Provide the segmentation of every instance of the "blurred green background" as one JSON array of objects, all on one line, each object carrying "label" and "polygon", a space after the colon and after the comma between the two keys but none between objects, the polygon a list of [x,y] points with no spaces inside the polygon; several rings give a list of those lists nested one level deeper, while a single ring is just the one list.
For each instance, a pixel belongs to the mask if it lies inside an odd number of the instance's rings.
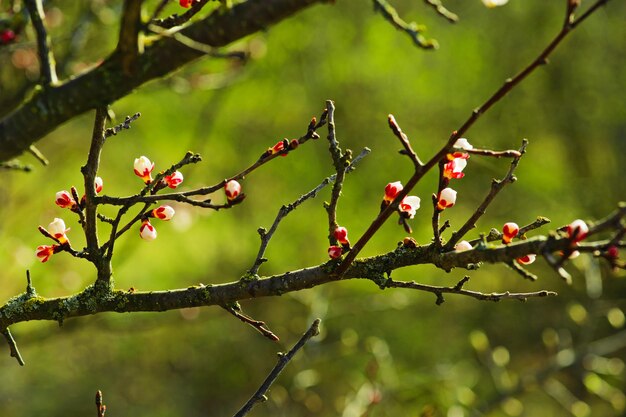
[{"label": "blurred green background", "polygon": [[[301,351],[270,391],[269,400],[251,413],[256,416],[471,416],[481,409],[491,416],[573,415],[577,417],[623,415],[626,405],[624,374],[626,281],[592,257],[582,256],[567,265],[575,283],[568,288],[541,260],[529,267],[541,280],[530,283],[503,266],[484,265],[466,286],[483,292],[557,290],[559,298],[491,303],[451,296],[439,307],[432,295],[399,290],[381,291],[370,282],[348,281],[284,296],[243,302],[244,311],[267,323],[282,339],[275,345],[218,308],[127,315],[109,314],[68,320],[62,325],[38,322],[17,324],[11,328],[27,364],[21,369],[7,353],[0,357],[0,416],[94,416],[93,395],[101,388],[111,416],[230,416],[247,400],[275,362],[275,352],[289,348],[316,316],[322,318],[322,333]],[[245,168],[278,139],[302,136],[312,115],[320,115],[326,99],[335,99],[339,143],[357,153],[366,145],[373,151],[347,179],[337,215],[354,242],[376,216],[385,183],[410,177],[411,163],[397,154],[399,145],[387,127],[386,116],[392,112],[424,160],[506,79],[532,60],[560,29],[564,2],[514,1],[504,7],[488,10],[479,0],[445,2],[462,20],[451,26],[421,2],[398,0],[394,4],[405,19],[422,22],[441,47],[436,53],[420,50],[373,11],[369,1],[316,6],[231,48],[249,50],[254,58],[244,66],[224,60],[200,60],[164,80],[150,83],[112,106],[119,118],[141,111],[131,129],[107,141],[100,170],[107,195],[130,195],[142,186],[132,172],[133,159],[146,154],[161,171],[179,160],[188,149],[203,154],[203,163],[183,169],[186,189],[212,184]],[[512,220],[525,225],[541,215],[554,221],[544,232],[579,218],[593,220],[607,215],[626,194],[622,169],[626,162],[626,54],[626,2],[613,1],[577,29],[542,67],[485,115],[466,135],[474,146],[495,149],[518,148],[523,137],[531,142],[517,172],[519,180],[502,192],[470,237]],[[280,206],[307,192],[333,171],[324,138],[268,164],[241,183],[248,198],[234,209],[216,212],[176,205],[177,216],[169,223],[155,223],[160,237],[151,243],[140,240],[135,229],[119,241],[113,266],[117,287],[156,290],[237,280],[252,264],[259,245],[257,227],[270,226]],[[92,283],[96,276],[89,264],[60,253],[43,265],[33,255],[37,245],[48,243],[36,230],[61,215],[72,229],[69,236],[76,248],[84,244],[76,218],[54,205],[55,192],[82,183],[79,167],[85,162],[93,118],[92,112],[70,121],[37,144],[51,163],[47,168],[36,165],[33,173],[0,172],[0,228],[1,300],[24,291],[26,269],[30,269],[37,292],[48,297],[71,294]],[[115,45],[121,1],[45,2],[60,75],[67,78],[105,57]],[[303,205],[283,222],[269,247],[263,276],[326,262],[327,229],[323,204],[330,190]],[[0,48],[0,114],[6,114],[37,76],[33,37],[28,28],[14,45]],[[458,204],[443,215],[457,228],[487,193],[490,179],[505,174],[509,162],[472,157],[463,180],[457,182]],[[393,277],[438,285],[454,285],[468,271],[456,270],[448,274],[427,265],[396,271]],[[431,174],[415,190],[425,203],[413,222],[416,241],[427,244],[431,237],[428,202],[437,182]],[[390,251],[406,234],[391,220],[361,253],[365,256]],[[605,352],[577,357],[573,348],[605,348]],[[550,365],[563,368],[536,379]],[[174,1],[166,11],[180,11]]]}]

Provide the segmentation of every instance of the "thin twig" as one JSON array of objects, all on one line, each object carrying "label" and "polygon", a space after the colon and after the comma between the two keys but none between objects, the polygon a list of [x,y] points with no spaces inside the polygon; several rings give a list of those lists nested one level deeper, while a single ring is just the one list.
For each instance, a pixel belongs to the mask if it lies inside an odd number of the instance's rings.
[{"label": "thin twig", "polygon": [[402,153],[408,156],[411,160],[415,166],[419,166],[423,165],[415,151],[413,150],[409,140],[407,136],[402,130],[395,118],[392,114],[388,114],[388,124],[390,128],[394,134],[399,140],[404,148]]},{"label": "thin twig", "polygon": [[32,167],[31,165],[25,165],[20,163],[16,161],[11,161],[9,162],[0,162],[0,169],[5,170],[10,170],[27,172],[31,172],[33,168]]},{"label": "thin twig", "polygon": [[379,11],[384,18],[395,28],[404,32],[411,37],[415,45],[423,49],[438,49],[438,43],[433,39],[428,39],[423,36],[422,33],[425,29],[424,25],[419,25],[414,22],[408,23],[401,18],[394,7],[389,4],[386,0],[374,0],[374,10]]},{"label": "thin twig", "polygon": [[319,334],[319,326],[321,321],[319,318],[314,320],[314,321],[310,327],[288,353],[285,354],[279,353],[278,361],[276,365],[271,371],[259,388],[239,411],[233,417],[242,417],[249,413],[256,404],[267,400],[266,393],[285,367],[292,359],[297,352],[313,337]]},{"label": "thin twig", "polygon": [[97,417],[105,417],[106,409],[106,405],[103,404],[103,397],[102,393],[99,389],[96,394],[95,401],[95,402],[97,409]]},{"label": "thin twig", "polygon": [[[253,266],[249,269],[248,273],[253,276],[257,275],[259,269],[262,263],[266,262],[265,252],[270,241],[283,218],[284,218],[306,200],[316,197],[320,190],[335,180],[337,173],[326,178],[316,187],[300,197],[292,203],[287,205],[283,205],[279,210],[275,219],[270,229],[260,228],[258,230],[261,240],[261,244]],[[352,160],[350,164],[346,169],[346,174],[351,172],[355,169],[355,165],[370,152],[370,148],[364,148],[359,155]]]},{"label": "thin twig", "polygon": [[329,234],[328,236],[330,245],[336,245],[337,241],[334,235],[334,231],[338,228],[337,217],[337,208],[342,189],[347,167],[350,163],[351,155],[351,150],[346,150],[345,154],[340,147],[336,137],[334,114],[335,109],[333,101],[327,99],[326,104],[326,108],[328,112],[328,135],[329,149],[336,173],[331,195],[330,201],[326,209],[328,216]]},{"label": "thin twig", "polygon": [[10,356],[16,358],[16,359],[20,366],[24,366],[25,363],[20,353],[16,343],[8,327],[0,330],[9,345],[10,351]]},{"label": "thin twig", "polygon": [[267,327],[266,323],[262,321],[257,321],[246,315],[242,313],[240,308],[238,304],[236,304],[236,307],[229,305],[223,305],[222,308],[241,321],[251,326],[252,327],[265,337],[273,341],[280,341],[279,337],[270,330]]},{"label": "thin twig", "polygon": [[[524,226],[520,227],[520,229],[517,236],[519,237],[523,236],[528,232],[536,229],[550,223],[550,219],[540,216],[534,221]],[[498,241],[502,240],[503,234],[499,231],[492,228],[487,236],[485,236],[485,241],[488,242]],[[477,238],[469,241],[469,243],[473,246],[478,243],[483,239]]]},{"label": "thin twig", "polygon": [[138,119],[142,114],[138,112],[131,116],[126,116],[125,121],[113,127],[105,129],[104,134],[105,138],[117,135],[121,131],[125,129],[130,129],[131,123]]},{"label": "thin twig", "polygon": [[28,11],[36,33],[37,39],[37,47],[41,71],[41,84],[47,86],[56,84],[58,81],[55,68],[55,62],[51,47],[51,41],[44,24],[44,12],[42,0],[23,0]]},{"label": "thin twig", "polygon": [[438,14],[447,20],[451,23],[457,23],[459,19],[459,16],[445,8],[440,0],[423,0],[426,4],[434,8],[437,13]]},{"label": "thin twig", "polygon": [[451,250],[458,241],[460,241],[467,232],[475,227],[478,220],[481,216],[485,214],[487,208],[502,189],[507,185],[516,181],[514,174],[521,158],[526,151],[528,141],[524,139],[518,153],[513,159],[506,175],[500,180],[492,180],[490,191],[482,202],[474,212],[467,220],[459,230],[453,233],[449,241],[444,247],[444,251]]},{"label": "thin twig", "polygon": [[81,169],[84,177],[85,201],[85,221],[83,226],[86,238],[88,251],[94,262],[99,248],[97,232],[97,218],[96,214],[97,206],[95,188],[95,180],[100,162],[100,155],[106,139],[104,135],[107,114],[107,110],[106,106],[96,108],[96,111],[92,136],[87,162]]},{"label": "thin twig", "polygon": [[43,166],[47,166],[49,163],[48,159],[43,154],[40,150],[33,145],[29,146],[29,151]]},{"label": "thin twig", "polygon": [[180,26],[186,23],[201,10],[204,6],[210,0],[198,0],[193,2],[191,8],[181,15],[175,14],[163,19],[155,19],[162,9],[163,5],[159,8],[156,9],[150,22],[152,26],[153,25],[163,28],[168,29],[172,28],[176,26]]},{"label": "thin twig", "polygon": [[496,302],[505,299],[513,299],[521,301],[525,301],[529,298],[556,296],[556,292],[544,290],[535,292],[519,293],[513,293],[508,291],[501,293],[485,293],[463,289],[463,284],[469,280],[466,277],[453,287],[445,287],[420,284],[413,281],[409,282],[403,281],[397,281],[390,279],[386,280],[384,284],[384,288],[405,288],[418,290],[432,293],[437,296],[436,304],[439,305],[444,302],[443,294],[448,293],[468,296],[483,301],[492,301]]}]

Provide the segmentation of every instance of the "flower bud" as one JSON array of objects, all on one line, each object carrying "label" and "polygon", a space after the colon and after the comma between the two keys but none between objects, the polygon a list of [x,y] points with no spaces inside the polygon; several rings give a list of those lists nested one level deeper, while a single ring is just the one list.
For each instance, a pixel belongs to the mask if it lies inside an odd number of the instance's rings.
[{"label": "flower bud", "polygon": [[466,159],[462,158],[454,158],[453,160],[445,164],[443,174],[444,177],[450,179],[458,179],[463,178],[465,174],[461,171],[465,168],[467,164]]},{"label": "flower bud", "polygon": [[579,242],[586,238],[589,231],[587,224],[583,220],[577,219],[568,225],[567,228],[568,237],[575,243]]},{"label": "flower bud", "polygon": [[340,226],[335,229],[334,234],[335,239],[341,244],[344,245],[349,245],[348,234],[348,232],[346,228]]},{"label": "flower bud", "polygon": [[180,6],[186,8],[190,8],[193,2],[193,0],[179,0],[179,2]]},{"label": "flower bud", "polygon": [[487,7],[490,8],[492,8],[504,5],[509,2],[507,1],[509,0],[482,0],[483,4]]},{"label": "flower bud", "polygon": [[504,224],[502,231],[503,235],[502,238],[502,242],[506,244],[510,243],[518,234],[519,232],[519,227],[516,223],[512,222],[508,222]]},{"label": "flower bud", "polygon": [[444,188],[440,193],[438,198],[437,207],[440,210],[451,207],[455,204],[456,200],[457,192],[451,188]]},{"label": "flower bud", "polygon": [[518,258],[517,257],[517,262],[523,265],[525,265],[532,264],[536,259],[536,255],[534,254],[529,254],[522,257]]},{"label": "flower bud", "polygon": [[399,193],[403,190],[403,187],[400,181],[396,181],[396,182],[389,183],[385,188],[384,202],[385,201],[389,203],[393,201],[398,194]]},{"label": "flower bud", "polygon": [[336,259],[341,257],[343,252],[342,247],[335,245],[333,245],[328,248],[328,254],[331,259]]},{"label": "flower bud", "polygon": [[461,252],[465,251],[470,250],[472,249],[472,245],[468,242],[464,240],[462,240],[455,245],[455,251],[457,252]]},{"label": "flower bud", "polygon": [[460,138],[454,143],[453,147],[465,150],[471,150],[474,148],[469,142],[466,138]]},{"label": "flower bud", "polygon": [[6,45],[12,42],[16,39],[16,35],[14,31],[10,29],[6,29],[1,31],[0,32],[0,45]]},{"label": "flower bud", "polygon": [[151,173],[154,168],[154,164],[145,156],[141,156],[141,157],[134,160],[134,173],[138,176],[143,180],[145,184],[149,184],[152,180]]},{"label": "flower bud", "polygon": [[[289,142],[285,139],[278,142],[272,147],[268,149],[268,153],[271,155],[283,152],[285,149],[287,143],[288,146]],[[287,155],[286,153],[282,153],[282,157]]]},{"label": "flower bud", "polygon": [[55,253],[58,246],[56,245],[41,245],[37,247],[36,251],[36,255],[42,263],[47,262],[51,256]]},{"label": "flower bud", "polygon": [[617,246],[613,245],[609,246],[606,251],[606,256],[612,259],[615,259],[619,258],[619,250]]},{"label": "flower bud", "polygon": [[62,190],[62,191],[57,192],[55,198],[55,204],[62,208],[70,208],[70,209],[74,208],[77,204],[70,193],[66,190]]},{"label": "flower bud", "polygon": [[176,187],[182,183],[184,178],[182,173],[178,171],[176,171],[170,175],[165,176],[163,179],[169,188],[175,189]]},{"label": "flower bud", "polygon": [[53,222],[48,225],[47,231],[57,239],[58,239],[59,243],[64,244],[69,242],[66,233],[70,229],[67,229],[63,220],[59,218],[55,218]]},{"label": "flower bud", "polygon": [[157,232],[155,228],[151,224],[148,220],[144,220],[141,225],[139,230],[140,236],[143,239],[149,241],[155,240],[157,236]]},{"label": "flower bud", "polygon": [[414,218],[415,214],[416,214],[416,210],[420,208],[420,198],[416,196],[406,196],[399,205],[399,209],[402,214],[410,219]]},{"label": "flower bud", "polygon": [[152,215],[156,218],[157,218],[161,220],[168,221],[174,216],[175,212],[175,211],[172,207],[168,205],[164,205],[152,210]]},{"label": "flower bud", "polygon": [[97,194],[101,192],[103,188],[103,181],[101,177],[95,177],[94,184],[95,189],[95,193]]},{"label": "flower bud", "polygon": [[235,180],[230,180],[225,184],[224,188],[226,196],[229,202],[233,201],[234,200],[240,195],[241,191],[241,185]]}]

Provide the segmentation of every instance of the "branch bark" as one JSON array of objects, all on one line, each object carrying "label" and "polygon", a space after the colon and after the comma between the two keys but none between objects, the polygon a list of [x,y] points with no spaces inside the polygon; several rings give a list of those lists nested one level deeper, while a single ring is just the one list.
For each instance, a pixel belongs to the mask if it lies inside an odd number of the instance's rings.
[{"label": "branch bark", "polygon": [[[145,47],[143,54],[139,55],[130,72],[125,71],[124,56],[119,50],[114,52],[98,66],[73,79],[44,89],[37,87],[29,99],[0,121],[0,162],[4,162],[18,156],[25,151],[35,142],[65,122],[91,109],[111,103],[127,95],[146,82],[163,76],[205,55],[200,51],[183,45],[172,37],[164,37]],[[185,36],[212,47],[222,47],[242,38],[276,24],[313,4],[322,2],[326,0],[249,0],[232,7],[227,14],[217,11],[200,21],[191,25],[180,32]]]}]

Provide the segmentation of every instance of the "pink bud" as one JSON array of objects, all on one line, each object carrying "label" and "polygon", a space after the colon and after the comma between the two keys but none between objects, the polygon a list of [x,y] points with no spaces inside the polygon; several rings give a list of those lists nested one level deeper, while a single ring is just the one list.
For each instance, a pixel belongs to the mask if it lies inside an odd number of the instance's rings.
[{"label": "pink bud", "polygon": [[193,2],[193,0],[179,0],[179,2],[180,6],[186,8],[190,8]]},{"label": "pink bud", "polygon": [[462,240],[455,245],[455,251],[457,252],[461,252],[465,251],[470,250],[472,249],[472,245],[468,242],[464,240]]},{"label": "pink bud", "polygon": [[225,184],[224,188],[226,196],[229,202],[234,200],[235,199],[240,195],[241,191],[241,185],[235,180],[230,180]]},{"label": "pink bud", "polygon": [[503,235],[502,238],[502,242],[506,244],[510,243],[518,234],[519,232],[519,227],[516,223],[512,222],[508,222],[504,224],[502,231]]},{"label": "pink bud", "polygon": [[152,180],[151,173],[154,168],[154,164],[145,156],[141,156],[141,157],[134,160],[134,170],[135,174],[141,178],[145,182],[143,183],[149,184]]},{"label": "pink bud", "polygon": [[165,176],[163,180],[164,180],[168,187],[174,189],[179,185],[182,183],[184,178],[182,173],[178,171],[176,171],[170,175]]},{"label": "pink bud", "polygon": [[403,187],[400,181],[396,181],[396,182],[389,183],[385,188],[385,192],[384,201],[388,202],[392,202],[398,194],[399,193],[403,190]]},{"label": "pink bud", "polygon": [[341,257],[343,251],[341,247],[336,245],[333,245],[328,248],[328,254],[331,259],[336,259]]},{"label": "pink bud", "polygon": [[445,164],[443,174],[444,177],[450,179],[459,179],[464,177],[463,169],[465,168],[467,164],[466,159],[462,158],[454,158],[453,160]]},{"label": "pink bud", "polygon": [[103,188],[103,181],[101,177],[96,177],[94,183],[95,189],[95,193],[97,194],[101,192]]},{"label": "pink bud", "polygon": [[174,216],[175,212],[175,211],[171,206],[165,205],[157,208],[152,211],[153,216],[161,220],[168,221]]},{"label": "pink bud", "polygon": [[438,198],[437,207],[440,210],[451,207],[455,204],[456,200],[457,192],[451,188],[444,188],[440,193]]},{"label": "pink bud", "polygon": [[411,219],[416,215],[416,210],[420,208],[420,198],[416,196],[406,196],[402,201],[399,206],[399,210],[406,215]]},{"label": "pink bud", "polygon": [[617,246],[613,245],[609,246],[606,251],[606,256],[613,259],[617,259],[619,256],[619,250]]},{"label": "pink bud", "polygon": [[48,225],[47,231],[57,239],[58,239],[59,243],[64,244],[69,242],[66,233],[70,229],[67,229],[63,220],[59,218],[55,218],[53,222]]},{"label": "pink bud", "polygon": [[525,265],[532,264],[536,259],[536,255],[534,254],[529,254],[518,258],[517,257],[517,262],[523,265]]},{"label": "pink bud", "polygon": [[157,232],[155,228],[151,224],[148,220],[144,220],[141,225],[139,230],[140,236],[143,239],[149,241],[155,240],[157,236]]},{"label": "pink bud", "polygon": [[579,242],[586,238],[589,231],[587,224],[583,220],[577,219],[568,225],[567,229],[568,237],[575,243]]},{"label": "pink bud", "polygon": [[346,228],[344,227],[337,227],[334,232],[334,236],[340,244],[349,244],[348,236],[348,232]]},{"label": "pink bud", "polygon": [[49,259],[55,252],[58,247],[57,245],[41,245],[37,247],[36,251],[36,255],[42,263],[47,262]]},{"label": "pink bud", "polygon": [[10,43],[16,39],[16,36],[14,31],[10,29],[5,29],[7,30],[0,31],[0,45],[5,45]]},{"label": "pink bud", "polygon": [[68,191],[64,190],[63,190],[56,193],[55,202],[59,207],[64,208],[69,208],[71,209],[76,206],[76,203],[72,196]]},{"label": "pink bud", "polygon": [[[284,140],[280,140],[282,141],[277,142],[274,146],[268,149],[268,151],[271,155],[276,154],[282,152],[285,148],[285,144]],[[282,156],[286,156],[288,154],[284,153],[283,152]]]}]

